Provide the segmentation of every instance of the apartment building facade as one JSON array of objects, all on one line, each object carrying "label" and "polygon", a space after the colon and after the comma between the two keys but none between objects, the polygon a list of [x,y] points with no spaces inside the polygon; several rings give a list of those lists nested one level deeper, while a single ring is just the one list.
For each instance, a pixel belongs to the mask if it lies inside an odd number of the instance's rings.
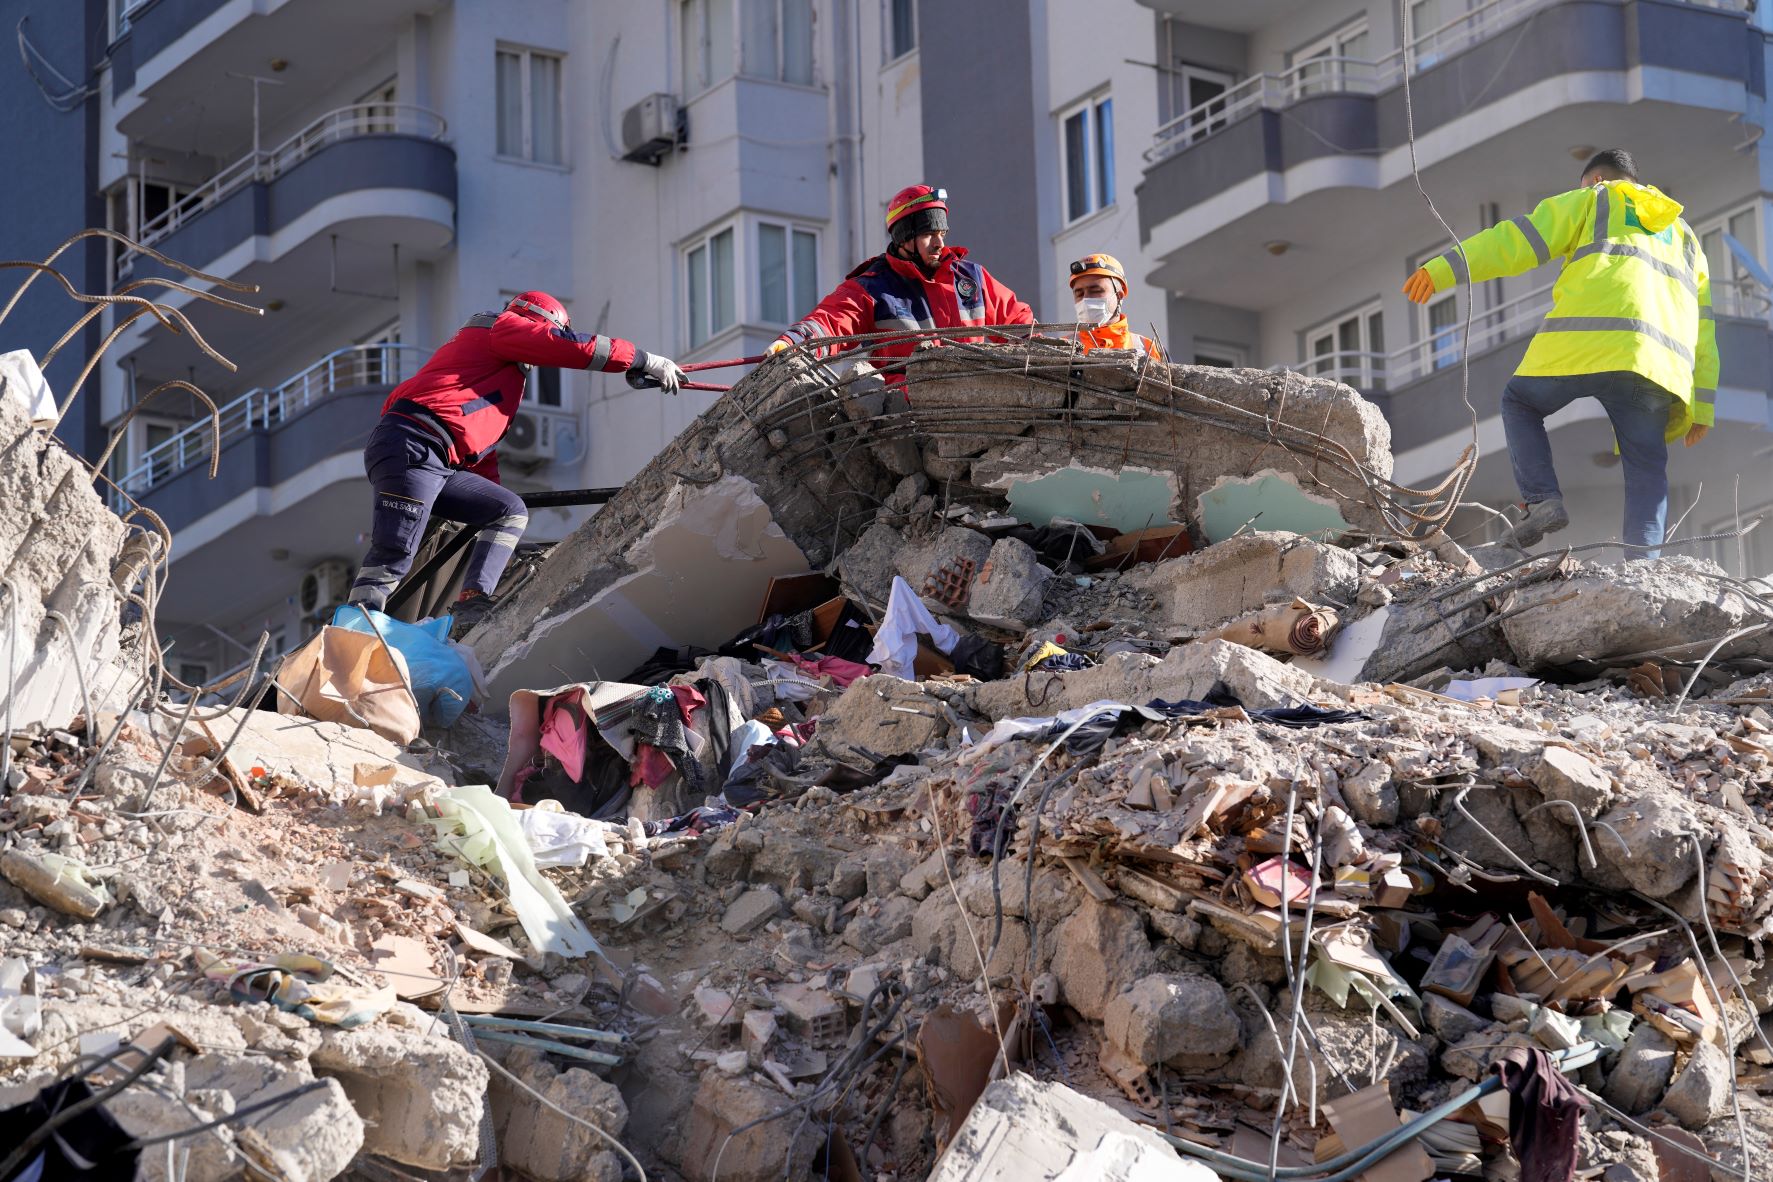
[{"label": "apartment building facade", "polygon": [[[1070,315],[1064,263],[1102,249],[1127,261],[1139,326],[1162,325],[1163,291],[1145,284],[1133,191],[1160,115],[1150,13],[1132,0],[993,0],[936,8],[930,0],[578,0],[377,0],[108,0],[91,166],[104,217],[144,245],[224,279],[259,284],[260,317],[168,292],[235,372],[147,320],[125,326],[99,366],[94,438],[130,417],[109,475],[173,529],[173,577],[159,617],[185,680],[212,678],[243,662],[262,630],[275,651],[296,645],[347,587],[368,530],[369,498],[359,456],[381,400],[469,315],[533,286],[561,296],[579,328],[612,333],[686,361],[753,356],[884,243],[885,199],[922,180],[950,190],[952,237],[1050,319]],[[520,491],[620,485],[713,400],[713,394],[634,391],[617,375],[536,371],[518,425],[501,449],[505,481]],[[103,263],[116,286],[169,274],[152,257],[113,249]],[[177,381],[199,386],[221,409],[220,474],[210,480],[210,417]],[[543,509],[532,515],[531,539],[564,537],[585,511]]]},{"label": "apartment building facade", "polygon": [[[1468,496],[1497,507],[1516,498],[1498,413],[1501,392],[1546,310],[1559,263],[1477,287],[1415,307],[1399,293],[1405,277],[1448,242],[1415,186],[1407,115],[1423,186],[1461,237],[1575,186],[1583,162],[1599,147],[1632,150],[1646,178],[1682,201],[1710,264],[1723,363],[1716,430],[1696,448],[1671,451],[1671,525],[1684,517],[1676,537],[1729,529],[1773,503],[1768,272],[1770,148],[1764,143],[1768,14],[1751,4],[1704,0],[1412,0],[1406,109],[1403,10],[1391,0],[1140,0],[1156,14],[1156,47],[1164,78],[1159,129],[1147,146],[1137,202],[1149,281],[1169,293],[1169,333],[1180,357],[1319,373],[1351,383],[1379,403],[1391,424],[1400,482],[1432,488],[1471,440],[1474,414],[1483,457]],[[1573,525],[1558,541],[1599,542],[1619,538],[1621,482],[1609,427],[1599,406],[1585,401],[1553,418],[1552,440]],[[1752,539],[1693,549],[1745,574],[1773,574],[1773,543]],[[1471,316],[1468,388],[1461,359],[1466,316]],[[1463,522],[1484,537],[1485,518],[1474,513]]]}]

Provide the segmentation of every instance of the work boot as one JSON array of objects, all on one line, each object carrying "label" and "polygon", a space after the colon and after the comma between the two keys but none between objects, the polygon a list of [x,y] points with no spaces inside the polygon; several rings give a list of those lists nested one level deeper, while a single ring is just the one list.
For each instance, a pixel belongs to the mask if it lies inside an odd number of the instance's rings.
[{"label": "work boot", "polygon": [[1570,522],[1561,498],[1551,498],[1527,504],[1524,518],[1512,528],[1506,540],[1510,544],[1521,549],[1534,545],[1543,539],[1546,534],[1557,532],[1565,528]]},{"label": "work boot", "polygon": [[490,596],[481,594],[457,601],[451,609],[452,623],[450,634],[452,639],[463,639],[498,603]]}]

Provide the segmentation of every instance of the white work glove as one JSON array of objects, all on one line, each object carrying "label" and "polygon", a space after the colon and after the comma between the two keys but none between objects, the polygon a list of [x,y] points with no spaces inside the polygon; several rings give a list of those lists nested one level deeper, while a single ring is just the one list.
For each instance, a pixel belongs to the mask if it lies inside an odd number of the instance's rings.
[{"label": "white work glove", "polygon": [[673,395],[678,393],[684,380],[684,374],[674,361],[662,355],[638,351],[636,357],[626,374],[628,384],[635,389],[660,388]]}]

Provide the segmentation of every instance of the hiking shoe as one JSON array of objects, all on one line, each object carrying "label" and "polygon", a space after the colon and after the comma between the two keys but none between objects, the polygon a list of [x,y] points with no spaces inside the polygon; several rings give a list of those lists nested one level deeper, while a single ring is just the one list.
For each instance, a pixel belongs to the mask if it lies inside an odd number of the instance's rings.
[{"label": "hiking shoe", "polygon": [[1570,522],[1561,498],[1552,498],[1527,504],[1525,515],[1521,521],[1514,526],[1506,540],[1515,547],[1524,549],[1541,541],[1546,534],[1557,532],[1565,528]]},{"label": "hiking shoe", "polygon": [[481,595],[458,601],[451,609],[452,623],[450,634],[451,638],[458,640],[463,638],[478,625],[498,604],[491,596]]}]

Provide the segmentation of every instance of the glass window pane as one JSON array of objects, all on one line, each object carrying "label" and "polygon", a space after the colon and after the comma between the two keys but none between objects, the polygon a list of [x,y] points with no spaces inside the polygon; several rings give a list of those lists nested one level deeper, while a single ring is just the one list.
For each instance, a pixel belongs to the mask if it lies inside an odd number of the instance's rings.
[{"label": "glass window pane", "polygon": [[1066,181],[1066,221],[1076,220],[1089,213],[1088,189],[1087,112],[1079,111],[1064,120],[1064,142]]},{"label": "glass window pane", "polygon": [[743,72],[750,76],[772,78],[779,78],[776,17],[778,0],[741,0]]},{"label": "glass window pane", "polygon": [[1112,109],[1112,99],[1104,99],[1096,106],[1096,128],[1095,147],[1097,178],[1097,207],[1112,205],[1116,199],[1113,153],[1114,149]]},{"label": "glass window pane", "polygon": [[733,0],[707,0],[708,10],[708,80],[711,85],[732,76],[735,69],[735,42]]},{"label": "glass window pane", "polygon": [[718,333],[735,323],[734,231],[729,228],[710,239],[710,263],[709,280],[712,305],[710,323],[710,333]]},{"label": "glass window pane", "polygon": [[[1360,318],[1352,318],[1341,323],[1337,331],[1339,351],[1346,354],[1355,354],[1361,352],[1360,331]],[[1353,359],[1348,357],[1345,361]]]},{"label": "glass window pane", "polygon": [[496,56],[496,152],[502,156],[522,156],[522,96],[521,55],[512,52],[499,51]]},{"label": "glass window pane", "polygon": [[1438,370],[1457,364],[1458,356],[1457,302],[1456,297],[1447,297],[1428,306],[1428,317],[1431,345],[1431,367]]},{"label": "glass window pane", "polygon": [[793,276],[791,313],[797,313],[800,308],[810,308],[819,297],[817,278],[817,235],[804,231],[795,231],[793,238]]},{"label": "glass window pane", "polygon": [[767,323],[786,323],[789,317],[788,268],[786,230],[780,225],[760,224],[758,230],[759,317]]},{"label": "glass window pane", "polygon": [[783,81],[811,86],[814,80],[813,59],[813,16],[811,0],[781,0],[782,12]]},{"label": "glass window pane", "polygon": [[686,285],[690,331],[690,344],[692,348],[698,346],[708,338],[707,250],[705,246],[699,246],[687,254],[687,280]]},{"label": "glass window pane", "polygon": [[686,96],[706,85],[705,59],[705,0],[682,0],[679,10],[682,60],[681,67],[683,83]]},{"label": "glass window pane", "polygon": [[530,80],[530,105],[532,124],[532,158],[542,163],[559,164],[564,163],[561,120],[561,59],[550,55],[531,55]]},{"label": "glass window pane", "polygon": [[1386,368],[1383,323],[1383,315],[1377,311],[1367,315],[1367,347],[1374,356],[1369,363],[1370,380],[1374,389],[1384,389]]},{"label": "glass window pane", "polygon": [[890,52],[892,57],[896,58],[910,52],[916,46],[914,0],[890,0],[891,14],[891,25]]}]

